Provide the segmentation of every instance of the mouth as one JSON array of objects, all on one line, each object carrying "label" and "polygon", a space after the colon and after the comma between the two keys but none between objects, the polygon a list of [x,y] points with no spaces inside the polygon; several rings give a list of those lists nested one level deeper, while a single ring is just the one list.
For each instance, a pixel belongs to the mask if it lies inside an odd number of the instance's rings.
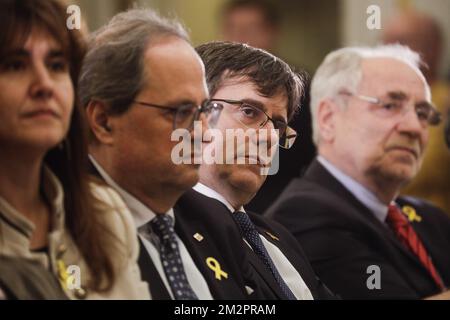
[{"label": "mouth", "polygon": [[269,164],[263,162],[259,157],[255,156],[246,155],[246,156],[242,157],[246,159],[247,159],[246,164],[255,165],[255,164],[259,166],[264,168],[265,167],[269,167]]},{"label": "mouth", "polygon": [[412,155],[417,159],[419,155],[419,153],[416,149],[408,147],[398,146],[394,147],[389,148],[389,151],[393,150],[396,151],[401,151],[409,153]]},{"label": "mouth", "polygon": [[53,110],[49,108],[42,108],[34,110],[25,113],[24,116],[24,117],[28,118],[45,117],[50,117],[54,118],[59,119],[61,118],[59,114]]}]

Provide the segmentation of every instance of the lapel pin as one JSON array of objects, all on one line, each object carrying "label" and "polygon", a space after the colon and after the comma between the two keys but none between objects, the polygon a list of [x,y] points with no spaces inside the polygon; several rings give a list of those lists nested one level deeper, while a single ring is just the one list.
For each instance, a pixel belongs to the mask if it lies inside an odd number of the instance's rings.
[{"label": "lapel pin", "polygon": [[196,233],[193,235],[194,239],[195,239],[199,242],[201,242],[204,238],[200,233]]},{"label": "lapel pin", "polygon": [[273,240],[277,241],[281,240],[279,238],[268,231],[265,231],[265,233],[273,239]]},{"label": "lapel pin", "polygon": [[422,218],[423,217],[419,216],[414,208],[410,206],[403,206],[402,209],[403,214],[407,217],[410,222],[415,222],[413,221],[420,222],[421,222]]},{"label": "lapel pin", "polygon": [[226,279],[228,278],[228,274],[224,271],[222,270],[220,265],[218,261],[214,258],[213,257],[209,257],[206,259],[206,263],[209,268],[215,273],[215,278],[218,280],[222,280],[222,276],[223,277]]}]

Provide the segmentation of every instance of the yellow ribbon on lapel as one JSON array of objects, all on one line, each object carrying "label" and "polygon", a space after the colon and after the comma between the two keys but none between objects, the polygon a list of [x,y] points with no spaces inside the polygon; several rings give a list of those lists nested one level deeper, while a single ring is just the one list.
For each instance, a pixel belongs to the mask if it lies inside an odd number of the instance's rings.
[{"label": "yellow ribbon on lapel", "polygon": [[215,272],[215,277],[216,279],[221,280],[223,276],[226,280],[228,278],[228,274],[224,271],[222,270],[220,265],[218,261],[214,258],[212,257],[208,257],[206,260],[207,265],[211,270]]},{"label": "yellow ribbon on lapel", "polygon": [[421,222],[422,218],[422,217],[418,215],[416,211],[413,207],[407,205],[402,207],[402,211],[407,217],[410,222],[415,222],[413,221],[420,222]]}]

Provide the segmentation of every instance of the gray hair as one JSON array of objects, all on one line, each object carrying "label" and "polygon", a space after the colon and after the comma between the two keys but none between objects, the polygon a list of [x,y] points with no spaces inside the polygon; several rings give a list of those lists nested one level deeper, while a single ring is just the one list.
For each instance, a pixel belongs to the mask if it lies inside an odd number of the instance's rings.
[{"label": "gray hair", "polygon": [[186,31],[179,22],[161,17],[151,9],[132,9],[116,15],[104,26],[92,35],[89,42],[88,52],[83,63],[79,81],[79,98],[82,106],[86,107],[91,100],[96,99],[107,104],[112,114],[120,114],[126,112],[144,84],[144,64],[143,57],[146,49],[154,42],[164,37],[174,36],[189,42],[189,37]]},{"label": "gray hair", "polygon": [[[425,79],[419,68],[423,63],[418,53],[413,51],[407,47],[397,44],[392,45],[385,45],[374,47],[348,47],[339,49],[328,54],[317,70],[313,78],[311,85],[311,110],[313,134],[313,140],[316,146],[318,145],[320,138],[317,115],[319,103],[327,98],[335,98],[341,90],[346,89],[353,93],[357,89],[362,77],[361,63],[363,59],[380,58],[389,58],[396,59],[410,66],[423,80],[426,83]],[[427,84],[426,88],[427,94],[427,99],[432,98]]]}]

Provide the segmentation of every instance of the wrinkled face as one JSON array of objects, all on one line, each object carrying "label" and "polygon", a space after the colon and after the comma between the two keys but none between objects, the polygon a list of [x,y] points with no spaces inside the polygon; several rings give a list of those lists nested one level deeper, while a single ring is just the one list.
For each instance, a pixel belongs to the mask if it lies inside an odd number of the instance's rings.
[{"label": "wrinkled face", "polygon": [[263,13],[257,8],[249,6],[250,7],[243,7],[231,11],[224,19],[222,29],[223,40],[242,43],[246,43],[254,47],[266,50],[271,51],[275,45],[276,31],[265,19]]},{"label": "wrinkled face", "polygon": [[395,59],[378,58],[363,60],[362,65],[363,76],[356,94],[374,97],[387,101],[392,97],[403,97],[407,105],[406,113],[386,118],[387,111],[365,101],[352,97],[348,97],[348,106],[339,112],[336,122],[335,142],[334,149],[335,154],[346,162],[356,176],[392,181],[403,183],[410,181],[417,173],[421,165],[425,148],[428,141],[428,125],[419,119],[414,110],[414,105],[430,101],[429,92],[423,79],[409,66]]},{"label": "wrinkled face", "polygon": [[[216,126],[224,138],[223,145],[214,138],[212,143],[216,148],[223,150],[223,162],[227,161],[232,164],[202,164],[200,170],[200,180],[218,191],[230,190],[239,191],[250,201],[262,185],[266,178],[261,172],[264,166],[270,166],[270,161],[274,150],[273,146],[278,143],[278,136],[273,132],[274,126],[270,120],[253,135],[250,134],[242,139],[245,143],[239,143],[239,140],[232,135],[248,129],[243,123],[248,124],[254,113],[244,105],[240,106],[223,102],[224,107],[220,118]],[[265,111],[267,115],[275,120],[287,122],[287,97],[283,94],[278,94],[272,97],[262,97],[253,82],[249,78],[245,77],[240,79],[232,78],[225,81],[211,99],[222,99],[243,101],[255,107]],[[234,152],[229,153],[230,149]]]},{"label": "wrinkled face", "polygon": [[[195,184],[198,180],[198,165],[190,164],[175,165],[171,158],[171,151],[178,141],[171,141],[174,114],[171,110],[154,108],[133,104],[126,113],[111,119],[114,129],[114,155],[116,171],[121,172],[121,183],[138,188],[143,192],[162,188],[182,190],[187,189]],[[176,108],[184,103],[199,105],[209,97],[205,81],[203,64],[193,48],[186,41],[172,37],[167,37],[150,46],[145,53],[145,84],[135,100],[143,102]]]},{"label": "wrinkled face", "polygon": [[62,49],[55,39],[45,32],[33,30],[23,46],[12,49],[0,63],[0,145],[4,148],[14,148],[36,150],[44,153],[61,142],[64,138],[69,128],[74,99],[74,91],[72,82],[70,77],[68,61],[63,54]]}]

